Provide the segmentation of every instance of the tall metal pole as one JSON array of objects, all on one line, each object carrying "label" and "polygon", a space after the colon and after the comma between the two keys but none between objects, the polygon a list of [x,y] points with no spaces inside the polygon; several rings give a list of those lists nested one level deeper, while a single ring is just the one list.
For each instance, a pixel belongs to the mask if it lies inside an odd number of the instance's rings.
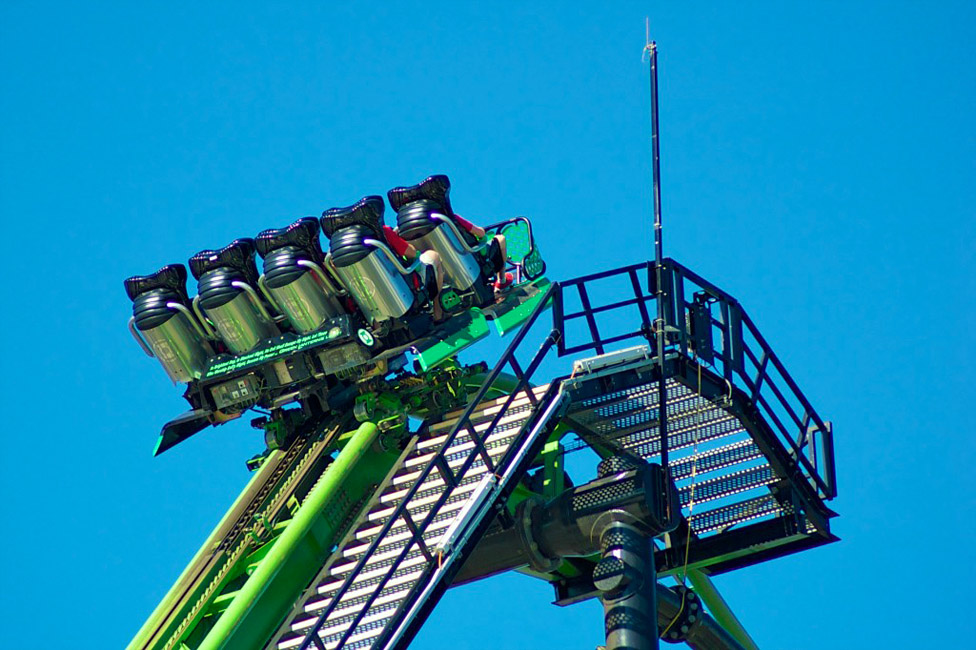
[{"label": "tall metal pole", "polygon": [[660,440],[660,451],[662,468],[669,472],[667,426],[667,392],[664,357],[665,345],[666,307],[665,302],[667,298],[663,282],[663,240],[661,210],[659,136],[658,115],[657,60],[656,43],[652,41],[645,48],[649,53],[649,70],[650,80],[652,164],[653,203],[655,252],[655,267],[657,318],[655,322],[657,353],[660,371],[660,380],[658,386],[658,424]]}]

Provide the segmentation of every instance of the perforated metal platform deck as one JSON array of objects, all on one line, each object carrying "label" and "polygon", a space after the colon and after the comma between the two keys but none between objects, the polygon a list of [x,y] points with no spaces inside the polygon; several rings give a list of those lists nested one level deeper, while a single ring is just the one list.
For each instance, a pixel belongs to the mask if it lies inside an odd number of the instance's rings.
[{"label": "perforated metal platform deck", "polygon": [[563,398],[561,392],[547,385],[523,393],[514,400],[508,396],[481,403],[467,416],[472,428],[459,430],[464,414],[458,411],[430,426],[426,433],[412,441],[358,520],[338,546],[316,580],[314,588],[307,591],[280,631],[274,647],[284,650],[301,647],[358,649],[380,647],[397,638],[418,606],[431,606],[429,590],[466,540],[464,535],[492,512],[493,500],[504,494],[505,484],[515,477],[515,468],[549,429],[549,420]]},{"label": "perforated metal platform deck", "polygon": [[[793,482],[798,476],[796,463],[773,437],[765,421],[744,393],[692,360],[673,353],[666,363],[669,467],[679,489],[681,508],[691,527],[690,566],[715,573],[833,540],[825,521],[834,514],[825,509],[812,486],[804,480]],[[571,379],[563,384],[572,400],[568,416],[614,447],[653,462],[660,462],[661,442],[658,419],[658,360],[651,358]],[[663,573],[675,568],[676,558],[683,565],[683,553],[661,553],[659,568]]]}]

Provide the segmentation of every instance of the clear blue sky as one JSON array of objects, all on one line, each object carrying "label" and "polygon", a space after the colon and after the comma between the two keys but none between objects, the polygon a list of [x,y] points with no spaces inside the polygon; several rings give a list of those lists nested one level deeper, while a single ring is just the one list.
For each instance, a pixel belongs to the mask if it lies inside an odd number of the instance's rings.
[{"label": "clear blue sky", "polygon": [[[3,470],[5,560],[0,615],[5,647],[117,648],[127,643],[247,479],[243,461],[259,448],[258,435],[241,422],[208,432],[155,460],[150,456],[159,425],[185,407],[161,370],[135,347],[124,327],[130,309],[121,281],[231,240],[437,172],[450,173],[456,210],[478,222],[521,213],[532,217],[553,278],[565,278],[650,257],[647,70],[640,57],[647,14],[660,46],[663,185],[667,252],[740,299],[821,413],[835,423],[839,484],[837,544],[717,578],[718,585],[762,648],[915,648],[967,646],[972,637],[976,438],[970,404],[976,225],[976,16],[971,3],[733,3],[698,3],[684,9],[662,3],[603,3],[612,9],[530,2],[490,9],[435,2],[331,9],[308,1],[272,9],[249,3],[3,3],[0,7],[0,209],[7,240],[2,382],[8,405]],[[598,607],[554,608],[549,586],[514,575],[450,592],[414,644],[416,648],[593,648],[603,633]]]}]

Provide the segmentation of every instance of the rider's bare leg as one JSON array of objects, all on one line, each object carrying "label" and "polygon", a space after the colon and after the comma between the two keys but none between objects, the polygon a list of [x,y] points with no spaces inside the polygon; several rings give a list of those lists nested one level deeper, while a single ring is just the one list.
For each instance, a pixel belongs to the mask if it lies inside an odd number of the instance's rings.
[{"label": "rider's bare leg", "polygon": [[444,273],[440,256],[436,251],[430,250],[425,250],[420,255],[420,262],[434,267],[435,273],[435,281],[438,295],[432,300],[433,316],[435,322],[439,322],[443,320],[444,316],[440,298],[440,294],[443,288]]},{"label": "rider's bare leg", "polygon": [[507,253],[507,244],[505,236],[501,234],[498,234],[493,237],[499,248],[502,261],[502,268],[496,272],[496,277],[494,287],[496,292],[501,292],[508,289],[513,279],[512,275],[506,272],[506,267],[508,258]]}]

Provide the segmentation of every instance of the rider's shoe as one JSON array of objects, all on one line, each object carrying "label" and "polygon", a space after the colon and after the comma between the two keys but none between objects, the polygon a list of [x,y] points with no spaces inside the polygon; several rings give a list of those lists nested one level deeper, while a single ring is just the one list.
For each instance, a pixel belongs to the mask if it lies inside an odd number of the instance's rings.
[{"label": "rider's shoe", "polygon": [[494,292],[496,296],[500,296],[507,292],[511,288],[514,278],[514,277],[511,273],[505,272],[503,280],[497,276],[494,285]]}]

